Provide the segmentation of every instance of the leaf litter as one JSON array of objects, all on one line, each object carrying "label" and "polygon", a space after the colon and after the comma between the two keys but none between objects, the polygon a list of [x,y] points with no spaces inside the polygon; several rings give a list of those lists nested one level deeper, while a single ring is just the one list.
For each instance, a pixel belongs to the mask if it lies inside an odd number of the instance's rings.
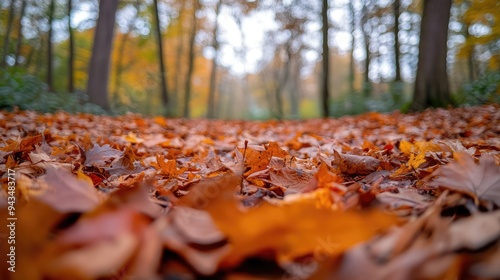
[{"label": "leaf litter", "polygon": [[149,118],[133,114],[116,117],[25,112],[0,112],[0,171],[3,187],[0,194],[1,220],[7,219],[7,169],[16,170],[17,260],[16,273],[7,274],[6,253],[1,256],[1,279],[194,279],[207,276],[222,279],[498,279],[500,254],[500,111],[497,105],[479,107],[429,110],[416,114],[388,114],[370,113],[354,117],[297,121],[239,121],[166,119],[162,117]]}]

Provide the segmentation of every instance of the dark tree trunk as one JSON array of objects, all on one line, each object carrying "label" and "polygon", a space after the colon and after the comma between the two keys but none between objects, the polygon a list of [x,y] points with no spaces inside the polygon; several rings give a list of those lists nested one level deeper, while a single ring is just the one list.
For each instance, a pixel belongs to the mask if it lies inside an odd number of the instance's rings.
[{"label": "dark tree trunk", "polygon": [[68,23],[69,43],[68,64],[68,91],[70,92],[74,92],[74,34],[73,29],[71,25],[72,9],[72,0],[68,0]]},{"label": "dark tree trunk", "polygon": [[330,73],[329,68],[329,49],[328,36],[329,30],[328,9],[328,0],[322,0],[322,9],[321,13],[322,19],[322,70],[321,93],[322,117],[326,118],[330,115],[329,106],[329,77]]},{"label": "dark tree trunk", "polygon": [[19,65],[19,58],[21,51],[23,37],[22,26],[23,28],[22,21],[23,17],[24,17],[26,6],[26,0],[22,0],[21,4],[21,8],[19,17],[18,28],[18,34],[16,47],[15,60],[15,65]]},{"label": "dark tree trunk", "polygon": [[53,53],[53,46],[52,42],[53,32],[53,22],[55,6],[55,0],[51,0],[50,2],[49,9],[49,28],[48,32],[47,49],[47,79],[46,84],[47,82],[49,92],[53,92],[54,91],[53,84],[53,59],[52,61]]},{"label": "dark tree trunk", "polygon": [[196,13],[198,9],[199,4],[199,0],[193,0],[193,6],[191,28],[189,36],[189,42],[188,65],[188,69],[186,77],[185,86],[184,105],[183,118],[190,118],[190,107],[189,105],[191,97],[191,90],[192,76],[194,69],[194,62],[195,56],[194,52],[195,44],[195,40],[197,28],[197,22]]},{"label": "dark tree trunk", "polygon": [[210,75],[210,81],[208,97],[207,108],[207,118],[212,118],[216,117],[215,114],[215,95],[216,79],[219,47],[218,36],[218,18],[220,11],[221,4],[221,0],[218,0],[216,5],[215,12],[215,25],[213,31],[213,40],[214,56],[212,62],[212,67]]},{"label": "dark tree trunk", "polygon": [[400,30],[399,26],[400,6],[400,0],[394,0],[394,6],[393,4],[394,14],[394,48],[395,70],[395,82],[399,82],[401,81],[401,77],[400,54],[399,34],[399,30]]},{"label": "dark tree trunk", "polygon": [[155,28],[156,36],[158,47],[158,59],[160,71],[160,87],[161,97],[162,103],[166,111],[169,102],[166,75],[166,69],[163,58],[163,46],[161,30],[159,15],[158,6],[158,0],[154,0],[155,23]]},{"label": "dark tree trunk", "polygon": [[449,88],[446,62],[447,52],[448,28],[452,0],[425,0],[421,24],[421,30],[419,48],[418,66],[415,83],[413,99],[410,109],[412,111],[419,111],[429,107],[443,107],[452,104]]},{"label": "dark tree trunk", "polygon": [[110,63],[110,58],[113,42],[115,17],[118,4],[118,0],[101,0],[99,3],[99,16],[95,30],[93,47],[89,70],[89,76],[87,90],[90,102],[91,102],[100,106],[106,110],[110,110],[110,106],[108,96],[108,83]]},{"label": "dark tree trunk", "polygon": [[1,65],[3,69],[7,66],[6,61],[6,59],[9,54],[10,35],[13,23],[15,6],[15,0],[11,0],[10,6],[9,9],[7,22],[5,35],[4,36],[4,45],[2,59]]}]

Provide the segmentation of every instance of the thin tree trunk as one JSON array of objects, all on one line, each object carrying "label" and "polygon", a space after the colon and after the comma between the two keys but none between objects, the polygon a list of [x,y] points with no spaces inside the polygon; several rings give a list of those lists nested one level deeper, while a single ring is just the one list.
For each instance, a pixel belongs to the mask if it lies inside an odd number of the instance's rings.
[{"label": "thin tree trunk", "polygon": [[355,41],[355,36],[354,36],[356,24],[355,19],[356,19],[355,14],[354,6],[351,0],[350,2],[349,0],[348,5],[350,14],[350,18],[351,22],[350,21],[351,36],[352,34],[351,48],[349,54],[350,58],[349,71],[349,84],[350,94],[354,93],[355,89],[354,87],[355,77],[355,61],[354,57]]},{"label": "thin tree trunk", "polygon": [[412,104],[410,106],[410,111],[417,111],[422,110],[428,107],[444,107],[452,103],[449,87],[446,62],[447,52],[448,28],[452,0],[443,0],[439,1],[433,0],[425,0],[421,24],[421,31],[419,49],[418,67],[416,77]]},{"label": "thin tree trunk", "polygon": [[156,36],[158,47],[158,59],[160,71],[160,88],[162,104],[167,111],[168,109],[168,105],[169,101],[168,96],[168,92],[166,76],[166,69],[163,58],[163,46],[161,30],[159,15],[158,6],[158,0],[153,0],[154,5],[155,17]]},{"label": "thin tree trunk", "polygon": [[74,34],[73,29],[71,25],[72,11],[72,0],[68,0],[68,25],[69,43],[68,64],[68,91],[70,92],[74,92]]},{"label": "thin tree trunk", "polygon": [[321,92],[322,114],[323,117],[326,118],[330,115],[329,108],[329,57],[330,59],[329,53],[328,32],[329,34],[328,5],[328,0],[322,0],[322,10],[321,14],[322,18],[322,71]]},{"label": "thin tree trunk", "polygon": [[393,5],[394,11],[394,48],[395,70],[395,82],[400,82],[401,80],[401,76],[400,55],[399,48],[400,50],[399,37],[399,32],[400,28],[399,27],[400,5],[400,0],[394,0],[394,7]]},{"label": "thin tree trunk", "polygon": [[290,99],[291,109],[291,117],[295,119],[299,117],[299,106],[300,100],[299,102],[300,84],[300,68],[301,70],[300,64],[301,66],[300,56],[295,56],[295,60],[294,60],[296,65],[291,69],[295,70],[293,72],[293,78],[289,81],[291,82],[290,87],[290,93],[291,101]]},{"label": "thin tree trunk", "polygon": [[[121,80],[124,68],[123,63],[124,54],[126,43],[128,40],[130,32],[129,28],[128,31],[120,37],[118,44],[116,59],[116,64],[114,73],[115,79],[114,77],[113,96],[115,97],[119,96],[120,89],[121,85]],[[132,24],[128,26],[130,27]]]},{"label": "thin tree trunk", "polygon": [[18,34],[16,47],[15,60],[15,65],[19,65],[19,59],[21,51],[23,37],[23,33],[22,28],[23,27],[22,20],[24,16],[26,7],[26,0],[22,0],[21,4],[21,8],[19,17],[18,28]]},{"label": "thin tree trunk", "polygon": [[189,42],[188,65],[188,69],[185,84],[184,106],[183,117],[188,119],[190,116],[190,107],[189,105],[191,97],[191,90],[192,76],[194,69],[194,65],[195,53],[194,55],[195,40],[197,28],[197,22],[196,13],[198,9],[199,5],[199,0],[193,0],[192,15],[192,19],[190,35]]},{"label": "thin tree trunk", "polygon": [[10,35],[13,23],[14,15],[15,0],[11,0],[10,6],[9,9],[7,22],[5,35],[4,36],[4,46],[1,64],[2,68],[6,68],[7,64],[6,63],[6,59],[9,53]]},{"label": "thin tree trunk", "polygon": [[47,77],[46,84],[47,82],[49,92],[53,92],[54,91],[53,84],[53,59],[52,61],[53,53],[53,46],[52,42],[53,32],[53,22],[55,6],[55,0],[51,0],[50,2],[49,9],[49,23],[48,21],[49,28],[48,32],[47,49],[47,74],[46,79]]},{"label": "thin tree trunk", "polygon": [[[477,74],[475,65],[474,54],[474,47],[473,45],[467,57],[468,74],[469,82],[475,81],[477,78]],[[465,41],[468,41],[470,36],[469,29],[469,25],[465,23],[464,24],[464,29]]]},{"label": "thin tree trunk", "polygon": [[110,110],[110,106],[108,96],[108,83],[110,63],[110,58],[113,42],[115,17],[118,4],[118,0],[101,0],[99,3],[99,16],[95,30],[93,47],[89,70],[89,76],[87,89],[87,93],[91,102],[100,106],[106,110]]},{"label": "thin tree trunk", "polygon": [[238,27],[240,35],[240,39],[242,43],[239,55],[240,55],[243,66],[243,75],[244,75],[241,79],[240,87],[242,96],[245,104],[248,104],[242,108],[241,108],[243,113],[241,117],[247,117],[251,114],[249,109],[252,102],[251,97],[249,93],[249,86],[247,68],[246,66],[247,64],[246,56],[247,52],[246,37],[243,31],[243,22],[241,16],[237,16],[236,20]]},{"label": "thin tree trunk", "polygon": [[283,111],[283,103],[281,93],[282,83],[282,79],[280,79],[279,70],[276,70],[277,72],[275,76],[275,82],[277,83],[274,94],[277,112],[277,118],[281,120],[282,119],[284,114]]},{"label": "thin tree trunk", "polygon": [[114,69],[114,82],[112,96],[112,101],[119,97],[120,89],[121,85],[122,77],[125,68],[123,61],[125,48],[131,33],[134,29],[135,21],[138,15],[138,11],[140,2],[138,0],[134,2],[134,8],[136,9],[136,13],[134,17],[128,24],[126,33],[122,34],[118,43],[116,59]]},{"label": "thin tree trunk", "polygon": [[33,61],[33,58],[35,53],[35,49],[34,47],[30,47],[29,50],[28,55],[27,53],[24,67],[27,69],[30,67]]},{"label": "thin tree trunk", "polygon": [[[184,47],[184,30],[182,22],[183,21],[183,17],[185,10],[185,1],[181,1],[181,7],[179,12],[179,16],[178,20],[180,21],[179,26],[181,32],[178,36],[178,44],[176,50],[175,62],[174,77],[174,81],[172,99],[172,108],[176,108],[178,103],[180,90],[180,85],[182,82],[181,80],[184,75],[182,75],[181,64]],[[174,113],[179,113],[178,111]]]},{"label": "thin tree trunk", "polygon": [[216,5],[215,12],[215,25],[213,31],[213,42],[214,56],[212,60],[212,67],[210,75],[210,82],[209,89],[207,107],[208,105],[207,112],[207,118],[212,118],[216,117],[215,112],[215,94],[216,80],[218,57],[219,48],[218,35],[218,18],[220,11],[221,4],[221,0],[218,0]]},{"label": "thin tree trunk", "polygon": [[369,16],[367,7],[368,3],[367,0],[364,0],[362,11],[363,15],[362,16],[362,28],[364,41],[365,55],[366,53],[365,64],[363,84],[363,92],[365,97],[369,97],[371,94],[371,83],[369,77],[371,57],[370,46],[370,36],[367,25]]},{"label": "thin tree trunk", "polygon": [[267,80],[269,79],[268,74],[264,69],[259,75],[261,81],[262,87],[265,93],[266,101],[267,99],[268,110],[270,115],[273,116],[275,115],[274,111],[275,103],[274,105],[275,101],[273,98],[273,95],[270,89],[269,88]]},{"label": "thin tree trunk", "polygon": [[277,86],[275,94],[279,117],[281,120],[284,116],[283,104],[282,97],[282,93],[289,79],[291,64],[291,50],[290,41],[288,41],[286,46],[285,47],[286,56],[287,60],[283,66],[283,74],[281,77],[277,79],[278,81],[278,86]]}]

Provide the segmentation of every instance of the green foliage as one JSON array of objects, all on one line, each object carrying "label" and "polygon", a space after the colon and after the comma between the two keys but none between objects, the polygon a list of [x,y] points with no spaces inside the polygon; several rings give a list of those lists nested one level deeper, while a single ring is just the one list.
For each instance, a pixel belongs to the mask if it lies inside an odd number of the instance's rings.
[{"label": "green foliage", "polygon": [[384,112],[390,112],[396,110],[400,110],[408,100],[408,97],[405,93],[404,84],[401,83],[397,84],[393,84],[387,93],[385,92],[376,96],[365,97],[364,93],[358,92],[349,93],[335,100],[331,103],[332,113],[332,117],[340,117],[346,115],[356,115],[371,111]]},{"label": "green foliage", "polygon": [[82,112],[96,114],[107,114],[104,110],[98,106],[88,102],[87,96],[84,92],[66,93],[56,93],[48,92],[48,86],[34,76],[25,73],[15,68],[11,68],[6,71],[4,70],[0,71],[0,109],[11,110],[16,107],[23,110],[32,110],[42,112],[55,112],[61,110],[71,113]]},{"label": "green foliage", "polygon": [[477,80],[470,83],[465,84],[462,89],[461,93],[458,94],[457,98],[459,103],[472,106],[475,105],[480,105],[490,103],[500,103],[500,72],[491,72],[484,75]]}]

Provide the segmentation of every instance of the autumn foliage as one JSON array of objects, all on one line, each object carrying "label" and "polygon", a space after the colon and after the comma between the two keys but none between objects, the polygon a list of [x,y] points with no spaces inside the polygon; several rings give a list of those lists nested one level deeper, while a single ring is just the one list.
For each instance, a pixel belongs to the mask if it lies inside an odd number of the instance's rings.
[{"label": "autumn foliage", "polygon": [[133,114],[116,117],[86,115],[42,114],[26,111],[0,112],[0,159],[3,189],[0,194],[0,221],[6,221],[10,214],[7,170],[15,170],[16,273],[7,271],[7,242],[1,242],[1,279],[192,279],[205,276],[225,279],[498,279],[500,256],[500,112],[497,105],[470,108],[429,110],[418,114],[388,114],[370,113],[354,117],[299,121],[239,121],[166,119],[162,117],[149,118]]}]

